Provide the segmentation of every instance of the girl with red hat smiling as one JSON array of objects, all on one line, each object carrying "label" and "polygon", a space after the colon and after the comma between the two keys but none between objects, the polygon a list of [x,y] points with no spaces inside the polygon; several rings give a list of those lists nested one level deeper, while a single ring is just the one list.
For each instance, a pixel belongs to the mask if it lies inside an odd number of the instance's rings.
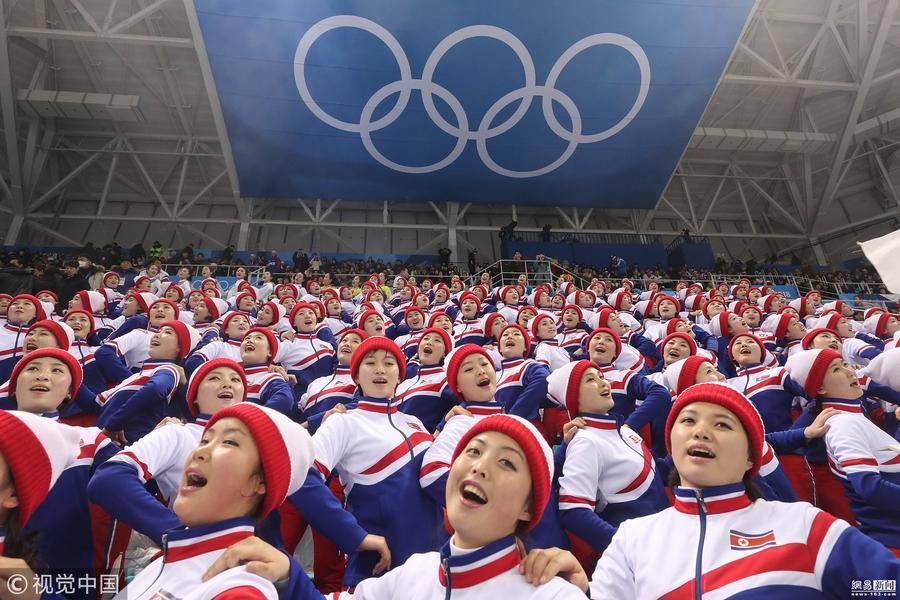
[{"label": "girl with red hat smiling", "polygon": [[25,336],[30,325],[35,322],[47,319],[52,312],[52,308],[48,311],[46,305],[33,296],[25,294],[21,294],[13,297],[8,307],[7,320],[0,328],[0,381],[8,380],[15,364],[22,355]]},{"label": "girl with red hat smiling", "polygon": [[548,381],[549,395],[575,419],[579,418],[583,426],[566,446],[559,493],[560,520],[566,529],[589,543],[595,553],[602,553],[608,545],[618,526],[627,519],[653,514],[669,506],[663,483],[657,471],[654,458],[639,435],[621,422],[621,418],[608,414],[614,405],[610,384],[593,364],[585,360],[573,363],[551,374]]},{"label": "girl with red hat smiling", "polygon": [[140,372],[130,377],[114,388],[97,394],[97,401],[101,406],[97,424],[113,438],[121,443],[133,443],[154,429],[166,414],[173,409],[170,404],[178,387],[184,383],[185,372],[181,365],[199,341],[199,337],[193,329],[180,321],[170,321],[163,324],[150,341],[149,357],[144,363]]},{"label": "girl with red hat smiling", "polygon": [[299,489],[313,460],[312,442],[306,430],[278,412],[250,403],[242,403],[219,411],[209,421],[198,445],[188,456],[172,508],[182,525],[166,533],[162,556],[149,565],[117,595],[117,599],[145,600],[176,595],[185,598],[278,598],[277,592],[271,583],[242,569],[232,569],[204,583],[201,578],[204,572],[233,541],[252,536],[258,523]]},{"label": "girl with red hat smiling", "polygon": [[[530,351],[531,339],[525,328],[519,325],[509,324],[501,330],[498,342],[498,349],[503,359],[498,376],[497,401],[503,406],[506,413],[516,415],[540,426],[541,408],[547,401],[547,379],[550,370],[544,365],[528,357]],[[556,436],[556,431],[548,431],[544,433],[550,441]]]},{"label": "girl with red hat smiling", "polygon": [[900,558],[900,512],[897,507],[900,500],[900,455],[895,440],[864,415],[860,402],[864,394],[857,372],[843,360],[840,354],[830,349],[801,351],[790,358],[785,367],[790,374],[804,389],[808,397],[815,400],[815,404],[808,407],[797,423],[802,424],[823,409],[834,409],[838,413],[829,420],[830,427],[825,436],[825,444],[831,471],[841,483],[850,501],[850,507],[862,531],[883,544]]},{"label": "girl with red hat smiling", "polygon": [[[405,371],[406,358],[393,342],[384,338],[369,338],[358,347],[352,356],[351,375],[361,390],[356,409],[331,415],[321,426],[314,437],[316,466],[324,479],[335,470],[345,487],[349,509],[366,530],[383,534],[387,539],[393,564],[403,564],[411,555],[436,547],[439,521],[438,510],[419,488],[419,475],[423,453],[431,445],[432,437],[417,418],[398,411],[395,393]],[[348,560],[344,583],[353,587],[372,573],[379,558],[371,553],[353,553]]]},{"label": "girl with red hat smiling", "polygon": [[271,369],[274,357],[278,354],[279,343],[274,333],[264,328],[253,328],[247,332],[241,341],[240,350],[243,370],[247,380],[247,394],[250,401],[267,407],[290,416],[295,409],[293,390],[282,374]]},{"label": "girl with red hat smiling", "polygon": [[297,404],[298,409],[302,412],[302,418],[310,432],[314,434],[330,411],[345,412],[347,408],[355,407],[354,395],[358,387],[352,378],[350,368],[352,356],[359,346],[368,336],[363,330],[351,329],[344,333],[339,342],[337,354],[337,364],[333,372],[313,380],[309,385]]},{"label": "girl with red hat smiling", "polygon": [[[877,542],[833,516],[806,504],[761,501],[749,482],[762,464],[764,441],[763,422],[747,398],[723,383],[702,383],[690,388],[675,401],[667,421],[667,443],[676,468],[673,476],[677,482],[674,507],[622,523],[594,570],[589,589],[590,597],[626,599],[716,595],[726,597],[767,593],[771,597],[851,597],[853,592],[846,582],[867,577],[893,579],[900,573],[900,562]],[[564,554],[555,557],[558,568],[572,570],[576,560]]]},{"label": "girl with red hat smiling", "polygon": [[540,587],[532,587],[520,570],[521,555],[516,539],[536,526],[549,500],[553,468],[552,454],[539,432],[527,421],[511,415],[493,415],[477,421],[465,432],[453,452],[448,474],[445,495],[447,519],[453,531],[452,538],[437,551],[414,555],[401,567],[376,580],[372,579],[361,582],[353,593],[341,597],[426,599],[455,596],[476,598],[497,597],[578,599],[584,597],[577,587],[556,578]]},{"label": "girl with red hat smiling", "polygon": [[397,388],[396,397],[401,411],[416,417],[422,422],[427,431],[434,431],[444,416],[458,401],[447,382],[447,375],[443,365],[444,359],[453,349],[451,338],[443,329],[430,328],[423,331],[417,339],[417,348],[416,353],[417,363],[414,374],[407,371],[407,377]]}]

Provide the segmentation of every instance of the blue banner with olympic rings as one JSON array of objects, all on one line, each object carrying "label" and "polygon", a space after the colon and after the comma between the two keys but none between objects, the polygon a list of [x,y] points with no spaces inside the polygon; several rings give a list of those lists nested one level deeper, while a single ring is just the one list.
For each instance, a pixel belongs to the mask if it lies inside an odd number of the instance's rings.
[{"label": "blue banner with olympic rings", "polygon": [[655,208],[711,96],[754,5],[754,0],[567,0],[560,2],[505,0],[194,0],[239,176],[242,197],[507,203],[616,208]]}]

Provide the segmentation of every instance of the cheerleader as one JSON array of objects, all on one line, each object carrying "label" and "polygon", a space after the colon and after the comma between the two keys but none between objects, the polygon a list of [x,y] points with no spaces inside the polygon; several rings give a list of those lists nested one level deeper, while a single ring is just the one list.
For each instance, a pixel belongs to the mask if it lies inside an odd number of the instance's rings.
[{"label": "cheerleader", "polygon": [[295,403],[292,389],[281,373],[273,372],[271,368],[272,362],[279,350],[279,343],[273,332],[264,328],[252,328],[241,340],[240,350],[243,370],[247,380],[247,398],[251,401],[290,416],[294,409]]},{"label": "cheerleader", "polygon": [[[361,393],[355,410],[333,414],[323,423],[314,436],[316,466],[324,479],[334,470],[345,485],[348,508],[365,530],[386,537],[394,564],[403,564],[411,555],[436,547],[440,519],[437,509],[418,487],[423,452],[431,445],[432,437],[417,418],[398,412],[395,392],[405,370],[405,356],[392,341],[377,337],[365,340],[354,352],[351,364],[351,375],[360,388]],[[379,558],[371,553],[354,553],[349,556],[344,582],[353,587],[370,574]]]},{"label": "cheerleader", "polygon": [[177,388],[184,383],[185,375],[184,369],[180,366],[198,343],[199,337],[194,329],[179,321],[170,321],[163,324],[149,343],[148,358],[144,363],[140,372],[126,379],[116,387],[100,392],[97,396],[97,401],[101,408],[97,422],[98,426],[107,431],[109,436],[123,444],[136,441],[154,429],[167,413]]},{"label": "cheerleader", "polygon": [[459,296],[460,308],[453,331],[453,337],[457,345],[463,345],[469,343],[481,344],[484,340],[484,331],[481,327],[479,316],[481,309],[481,301],[476,294],[469,292],[465,292]]},{"label": "cheerleader", "polygon": [[589,543],[595,552],[602,553],[609,544],[618,526],[625,520],[652,514],[666,508],[669,504],[652,455],[640,437],[617,417],[609,414],[614,405],[610,384],[593,364],[586,360],[574,363],[552,373],[548,381],[548,395],[566,409],[572,418],[579,418],[585,423],[567,446],[559,486],[559,506],[561,522],[565,528]]},{"label": "cheerleader", "polygon": [[[764,425],[748,400],[738,392],[719,382],[695,385],[677,398],[667,422],[667,441],[676,469],[675,506],[655,514],[623,522],[598,563],[588,590],[592,598],[629,599],[715,595],[732,596],[757,593],[826,595],[848,599],[852,594],[848,582],[867,578],[896,579],[900,571],[900,564],[883,546],[840,520],[805,503],[784,503],[761,500],[748,482],[763,463]],[[577,570],[575,558],[561,553],[555,562],[560,570]]]},{"label": "cheerleader", "polygon": [[49,305],[46,305],[33,296],[25,294],[20,294],[11,299],[8,309],[7,320],[0,329],[0,382],[9,380],[13,368],[21,357],[25,338],[28,329],[33,322],[46,320],[53,310],[48,311]]},{"label": "cheerleader", "polygon": [[552,316],[545,314],[541,314],[532,319],[530,328],[532,336],[537,343],[534,353],[535,360],[547,366],[551,372],[562,367],[572,361],[570,354],[560,346],[557,331],[557,326]]},{"label": "cheerleader", "polygon": [[[150,356],[151,341],[163,324],[178,319],[179,309],[172,301],[164,299],[156,299],[147,308],[148,321],[145,327],[137,327],[121,336],[115,331],[95,354],[98,365],[106,380],[116,384],[131,376],[131,370],[140,369]],[[138,303],[147,301],[141,295],[134,296]]]},{"label": "cheerleader", "polygon": [[[53,491],[60,478],[75,464],[80,452],[81,436],[79,429],[59,424],[32,414],[16,411],[0,411],[0,555],[0,563],[6,571],[4,580],[14,571],[26,577],[26,594],[31,582],[37,579],[35,573],[42,573],[47,568],[48,557],[41,552],[43,547],[59,540],[37,538],[36,533],[42,517],[62,500],[61,494]],[[44,531],[44,538],[51,536],[54,531]]]},{"label": "cheerleader", "polygon": [[802,351],[791,357],[785,367],[811,398],[815,400],[815,406],[808,409],[812,414],[820,410],[834,407],[839,413],[828,422],[831,426],[824,439],[832,473],[840,480],[850,501],[850,506],[862,531],[883,544],[895,555],[900,556],[900,457],[895,440],[868,419],[862,412],[860,401],[864,394],[857,374],[843,359],[841,355],[830,349]]},{"label": "cheerleader", "polygon": [[514,414],[534,423],[539,421],[541,408],[547,399],[547,377],[550,371],[546,366],[528,357],[531,341],[528,332],[521,325],[509,324],[501,330],[498,343],[498,350],[503,358],[498,378],[497,401],[504,406],[504,411],[508,414]]},{"label": "cheerleader", "polygon": [[437,328],[425,329],[417,341],[415,356],[419,360],[414,374],[407,373],[407,378],[397,387],[396,398],[400,411],[418,418],[428,431],[434,431],[444,416],[458,401],[447,383],[447,376],[442,364],[446,355],[453,349],[452,339],[445,331]]},{"label": "cheerleader", "polygon": [[[556,577],[538,588],[530,584],[523,573],[518,541],[538,524],[551,496],[553,465],[552,453],[538,431],[528,421],[509,415],[493,415],[477,421],[463,435],[452,454],[445,490],[447,520],[453,532],[452,537],[439,550],[413,555],[401,565],[380,578],[361,581],[353,592],[344,592],[338,598],[407,598],[411,600],[435,600],[457,596],[461,598],[513,597],[527,599],[553,598],[560,600],[576,600],[585,596],[578,588]],[[290,566],[289,590],[299,590],[290,597],[302,598],[298,578],[303,578],[295,563]]]},{"label": "cheerleader", "polygon": [[350,368],[352,357],[357,348],[369,336],[361,329],[351,329],[344,333],[339,342],[337,354],[337,365],[332,373],[319,377],[311,382],[297,404],[297,409],[301,416],[298,420],[304,421],[310,432],[314,434],[330,411],[345,412],[349,408],[355,407],[354,396],[357,386],[352,378]]},{"label": "cheerleader", "polygon": [[312,444],[306,431],[283,415],[257,405],[244,403],[218,411],[207,424],[198,446],[189,454],[179,485],[179,490],[172,507],[182,525],[166,533],[162,556],[150,564],[114,598],[121,600],[146,600],[177,595],[183,598],[278,598],[277,592],[271,583],[240,568],[227,571],[204,583],[200,577],[228,545],[253,534],[256,524],[300,488],[313,459]]},{"label": "cheerleader", "polygon": [[559,329],[560,345],[574,359],[585,357],[585,351],[583,345],[583,341],[589,332],[587,324],[584,321],[584,314],[580,307],[571,304],[565,306],[562,311]]}]

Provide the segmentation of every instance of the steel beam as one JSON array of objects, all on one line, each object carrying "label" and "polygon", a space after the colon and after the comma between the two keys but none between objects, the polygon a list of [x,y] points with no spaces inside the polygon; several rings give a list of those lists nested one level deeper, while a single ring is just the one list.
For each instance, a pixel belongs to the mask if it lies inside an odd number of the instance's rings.
[{"label": "steel beam", "polygon": [[145,19],[159,10],[171,0],[157,0],[157,1],[143,8],[129,17],[113,26],[106,29],[108,33],[117,33],[125,30]]},{"label": "steel beam", "polygon": [[856,83],[831,81],[825,81],[802,79],[782,79],[769,77],[728,74],[721,79],[725,83],[742,85],[767,86],[807,89],[822,91],[855,92],[860,88]]},{"label": "steel beam", "polygon": [[33,39],[60,40],[78,42],[87,42],[111,44],[119,44],[145,46],[156,46],[186,48],[194,48],[194,41],[190,38],[107,33],[103,32],[91,32],[74,30],[54,29],[15,26],[7,28],[8,36]]},{"label": "steel beam", "polygon": [[821,218],[822,214],[827,211],[833,200],[840,181],[843,163],[853,137],[877,67],[897,10],[900,6],[900,0],[886,0],[886,4],[860,80],[859,86],[845,124],[832,164],[824,191],[816,212],[811,221],[813,231]]}]

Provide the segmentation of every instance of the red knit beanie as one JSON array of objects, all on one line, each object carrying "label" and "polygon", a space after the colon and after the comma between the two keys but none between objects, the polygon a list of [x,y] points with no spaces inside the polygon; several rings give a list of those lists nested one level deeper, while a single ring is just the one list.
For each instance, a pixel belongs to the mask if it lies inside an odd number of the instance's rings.
[{"label": "red knit beanie", "polygon": [[417,347],[425,336],[429,334],[435,334],[440,336],[444,345],[445,357],[453,350],[453,341],[450,335],[444,329],[433,327],[432,328],[428,328],[421,332],[418,338]]},{"label": "red knit beanie", "polygon": [[220,328],[222,335],[224,335],[232,321],[237,318],[244,318],[250,323],[249,317],[244,313],[237,311],[232,311],[226,315],[222,321]]},{"label": "red knit beanie", "polygon": [[460,400],[464,400],[458,389],[457,382],[458,371],[463,361],[468,357],[474,354],[478,354],[487,359],[493,369],[493,362],[486,350],[481,346],[474,344],[465,344],[455,349],[450,354],[446,363],[447,383],[454,395]]},{"label": "red knit beanie", "polygon": [[663,374],[665,383],[668,388],[676,394],[681,394],[687,389],[695,384],[697,374],[701,366],[705,363],[713,364],[709,358],[703,356],[695,355],[667,366]]},{"label": "red knit beanie", "polygon": [[159,298],[154,301],[148,305],[148,312],[153,309],[154,306],[160,303],[164,303],[168,305],[173,308],[174,312],[174,317],[176,320],[179,316],[180,311],[176,303],[164,298]]},{"label": "red knit beanie", "polygon": [[95,332],[95,320],[93,315],[89,311],[82,309],[69,309],[65,314],[63,318],[63,323],[70,315],[77,314],[82,314],[87,317],[89,324],[89,335]]},{"label": "red knit beanie", "polygon": [[16,495],[18,499],[18,526],[24,528],[34,512],[42,503],[62,472],[74,463],[79,455],[81,442],[80,430],[37,415],[16,411],[0,411],[0,451],[9,469],[11,478],[15,481]]},{"label": "red knit beanie", "polygon": [[221,367],[229,368],[239,374],[243,384],[243,394],[239,402],[247,401],[247,383],[244,371],[240,364],[228,358],[218,358],[204,363],[193,372],[189,379],[186,394],[186,400],[188,408],[193,416],[197,416],[198,410],[196,403],[196,399],[200,383],[212,371]]},{"label": "red knit beanie", "polygon": [[551,321],[555,327],[555,322],[552,316],[545,313],[541,313],[536,316],[531,320],[530,324],[530,328],[532,337],[536,340],[538,339],[538,326],[541,321],[546,319]]},{"label": "red knit beanie", "polygon": [[[549,500],[551,483],[553,472],[553,455],[544,438],[531,423],[517,416],[511,415],[491,415],[476,422],[462,437],[454,450],[453,461],[460,455],[474,437],[485,432],[494,431],[506,435],[514,440],[522,450],[532,479],[532,501],[531,519],[528,524],[528,530],[532,529],[539,521]],[[502,497],[494,500],[502,502]]]},{"label": "red knit beanie", "polygon": [[[486,338],[491,339],[492,337],[493,324],[496,319],[503,316],[499,313],[489,313],[485,318],[484,334]],[[494,341],[499,341],[499,338]]]},{"label": "red knit beanie", "polygon": [[391,340],[385,337],[370,337],[362,342],[353,353],[351,360],[351,377],[354,382],[358,384],[358,373],[363,360],[367,354],[383,350],[393,355],[399,367],[399,380],[403,381],[406,370],[406,357],[400,348]]},{"label": "red knit beanie", "polygon": [[227,302],[221,299],[204,296],[202,300],[210,315],[210,321],[213,322],[219,319],[224,314],[227,312],[228,308]]},{"label": "red knit beanie", "polygon": [[711,403],[722,407],[732,412],[740,422],[747,436],[753,465],[747,472],[751,479],[757,475],[762,464],[765,431],[762,419],[759,413],[747,397],[725,383],[711,382],[693,385],[678,396],[670,410],[666,425],[666,445],[668,452],[672,454],[671,431],[681,411],[689,405],[698,402]]},{"label": "red knit beanie", "polygon": [[834,360],[842,360],[842,355],[829,348],[823,349],[805,350],[794,354],[786,361],[785,368],[793,380],[802,386],[810,399],[816,398],[826,375],[828,367]]},{"label": "red knit beanie", "polygon": [[815,338],[819,335],[823,333],[830,333],[838,337],[832,328],[819,327],[809,331],[804,337],[801,342],[801,346],[803,350],[809,350]]},{"label": "red knit beanie", "polygon": [[734,347],[737,340],[744,337],[750,338],[760,349],[760,361],[765,361],[767,350],[763,342],[755,335],[748,333],[742,333],[733,337],[728,346],[728,355],[732,362],[735,362],[734,353]]},{"label": "red knit beanie", "polygon": [[160,330],[164,327],[170,327],[175,331],[179,342],[178,349],[178,362],[181,363],[190,354],[200,341],[200,336],[198,331],[194,328],[179,320],[171,320],[160,325]]},{"label": "red knit beanie", "polygon": [[548,387],[548,397],[567,409],[571,419],[579,413],[579,390],[582,377],[588,368],[598,368],[588,360],[578,360],[553,371],[547,379]]},{"label": "red knit beanie", "polygon": [[47,319],[48,316],[41,301],[35,296],[28,294],[18,294],[10,300],[10,305],[19,300],[27,300],[33,304],[35,311],[34,322]]},{"label": "red knit beanie", "polygon": [[300,489],[307,477],[309,468],[313,465],[314,453],[312,441],[306,429],[281,413],[266,407],[246,402],[219,410],[210,420],[205,430],[209,429],[222,419],[235,418],[241,421],[248,429],[256,445],[266,485],[266,495],[258,516],[260,520],[277,508],[291,495]]},{"label": "red knit beanie", "polygon": [[439,317],[446,317],[450,319],[449,315],[443,311],[439,311],[432,313],[428,321],[428,327],[430,328],[435,326],[434,324]]},{"label": "red knit beanie", "polygon": [[523,357],[528,355],[530,351],[531,341],[531,337],[528,332],[525,328],[517,324],[507,324],[500,332],[498,339],[498,346],[500,340],[508,329],[514,328],[520,331],[524,339],[524,347]]},{"label": "red knit beanie", "polygon": [[697,354],[698,349],[695,339],[685,332],[676,332],[666,336],[662,341],[660,345],[660,350],[663,350],[668,342],[674,339],[680,339],[686,342],[690,349],[690,355],[693,356]]},{"label": "red knit beanie", "polygon": [[64,323],[47,319],[49,320],[38,321],[31,325],[28,330],[28,333],[37,328],[43,328],[47,330],[53,335],[57,342],[59,349],[68,351],[74,341],[74,333],[72,329]]},{"label": "red knit beanie", "polygon": [[269,362],[273,362],[278,352],[279,347],[279,343],[278,339],[272,330],[264,327],[253,327],[246,332],[245,337],[251,333],[259,333],[265,336],[268,342],[270,357]]},{"label": "red knit beanie", "polygon": [[614,341],[615,345],[615,352],[614,359],[620,355],[622,350],[622,343],[620,337],[611,329],[601,327],[596,329],[589,334],[585,340],[584,345],[585,349],[589,349],[592,340],[597,334],[606,333],[610,335]]},{"label": "red knit beanie", "polygon": [[9,382],[9,393],[10,397],[14,396],[18,377],[28,363],[39,358],[50,358],[58,360],[65,364],[68,368],[70,372],[71,381],[68,398],[70,400],[74,399],[83,381],[83,373],[82,366],[74,356],[65,350],[53,348],[43,348],[27,353],[17,362],[12,371]]}]

